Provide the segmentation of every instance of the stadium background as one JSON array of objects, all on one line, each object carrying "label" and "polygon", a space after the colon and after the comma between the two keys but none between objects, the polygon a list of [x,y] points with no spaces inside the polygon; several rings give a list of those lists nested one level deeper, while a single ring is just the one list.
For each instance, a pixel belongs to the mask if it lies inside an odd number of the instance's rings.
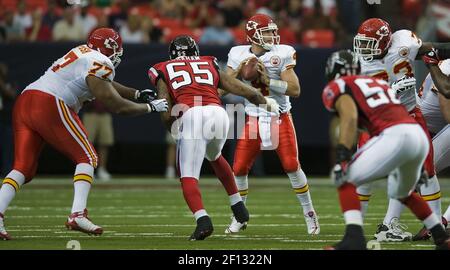
[{"label": "stadium background", "polygon": [[[124,55],[116,73],[116,80],[139,89],[152,88],[146,74],[149,67],[158,62],[167,60],[167,42],[180,33],[193,35],[200,43],[201,54],[216,56],[224,67],[229,49],[235,44],[245,43],[244,23],[246,18],[257,12],[262,12],[273,16],[280,29],[281,43],[293,45],[297,49],[298,60],[296,68],[302,87],[301,98],[291,100],[293,107],[292,112],[299,140],[300,158],[306,173],[317,175],[328,175],[330,146],[328,126],[331,117],[322,106],[320,96],[324,83],[324,63],[330,53],[338,48],[351,48],[353,36],[358,26],[364,19],[377,16],[387,20],[394,30],[405,28],[414,30],[425,41],[448,41],[450,34],[450,1],[407,0],[381,1],[382,5],[361,0],[291,0],[273,1],[255,0],[251,1],[235,0],[212,1],[202,0],[141,1],[135,0],[95,0],[82,8],[78,7],[74,10],[76,18],[88,25],[88,17],[96,19],[98,25],[113,27],[122,32],[133,28],[132,24],[138,26],[128,40],[124,36]],[[55,40],[54,26],[72,6],[63,1],[29,0],[24,1],[0,0],[0,61],[8,64],[10,71],[10,80],[16,82],[18,91],[40,76],[51,63],[74,46],[83,43],[84,37],[71,40]],[[116,142],[111,152],[108,167],[112,174],[163,174],[165,166],[165,132],[157,114],[133,118],[114,116],[114,123]],[[70,174],[73,170],[72,163],[47,146],[40,161],[39,172],[45,174]],[[224,17],[224,29],[231,34],[233,40],[227,41],[202,38],[203,33],[214,24],[217,16]],[[280,174],[282,170],[275,152],[264,152],[263,157],[265,174]],[[33,16],[31,27],[20,29],[14,24],[17,17],[25,21],[28,16]],[[416,73],[420,85],[426,73],[425,67],[417,60]],[[231,163],[233,154],[229,142],[223,151]],[[32,28],[38,27],[36,21],[40,21],[37,36],[31,37]],[[209,166],[205,166],[205,172],[210,173]],[[148,28],[149,20],[153,26]]]}]

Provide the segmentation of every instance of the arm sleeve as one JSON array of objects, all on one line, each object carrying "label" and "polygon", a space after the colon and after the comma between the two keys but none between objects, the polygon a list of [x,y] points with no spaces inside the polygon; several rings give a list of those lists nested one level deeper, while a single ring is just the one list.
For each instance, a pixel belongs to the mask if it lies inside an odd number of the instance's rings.
[{"label": "arm sleeve", "polygon": [[156,64],[148,70],[148,75],[151,83],[155,86],[156,86],[159,79],[161,79],[162,73],[163,72],[159,71],[160,65],[158,64]]},{"label": "arm sleeve", "polygon": [[235,48],[232,48],[229,53],[228,56],[227,66],[233,69],[234,70],[238,68],[240,64],[240,60],[236,58],[236,52]]},{"label": "arm sleeve", "polygon": [[322,95],[322,99],[324,106],[327,110],[331,112],[335,112],[335,103],[338,98],[339,97],[343,94],[345,93],[345,85],[343,90],[340,89],[343,87],[339,87],[338,83],[334,81],[328,84],[324,89]]},{"label": "arm sleeve", "polygon": [[286,46],[286,54],[283,60],[282,65],[281,71],[283,72],[284,71],[287,69],[292,68],[296,66],[296,59],[297,57],[296,52],[294,48],[290,46]]}]

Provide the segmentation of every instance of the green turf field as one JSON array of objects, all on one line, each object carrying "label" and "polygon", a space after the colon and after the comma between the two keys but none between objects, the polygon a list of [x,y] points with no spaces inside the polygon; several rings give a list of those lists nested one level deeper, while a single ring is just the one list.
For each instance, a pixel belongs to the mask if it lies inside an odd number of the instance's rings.
[{"label": "green turf field", "polygon": [[[191,242],[187,240],[195,227],[195,222],[184,201],[178,181],[174,180],[148,179],[141,178],[115,179],[107,183],[96,182],[92,189],[88,206],[90,218],[97,224],[103,226],[105,233],[99,237],[90,236],[77,232],[67,231],[64,226],[72,201],[72,188],[70,177],[54,179],[36,179],[21,189],[6,214],[5,224],[14,241],[0,241],[0,249],[66,249],[69,240],[78,240],[82,249],[320,249],[339,240],[343,232],[343,223],[335,189],[328,179],[310,178],[309,182],[313,200],[320,219],[321,229],[320,236],[307,236],[306,228],[298,203],[287,178],[250,179],[249,199],[247,204],[251,217],[247,230],[238,235],[228,236],[223,233],[230,220],[230,211],[227,195],[217,180],[202,178],[200,184],[206,209],[212,218],[215,228],[213,235],[204,241]],[[365,231],[368,241],[375,231],[377,223],[381,222],[387,206],[385,187],[384,183],[377,183],[365,222]],[[431,241],[400,243],[381,243],[381,249],[434,249]],[[409,231],[415,233],[421,226],[410,213],[405,211],[401,220],[409,226]],[[444,212],[450,201],[450,182],[446,179],[441,179]]]}]

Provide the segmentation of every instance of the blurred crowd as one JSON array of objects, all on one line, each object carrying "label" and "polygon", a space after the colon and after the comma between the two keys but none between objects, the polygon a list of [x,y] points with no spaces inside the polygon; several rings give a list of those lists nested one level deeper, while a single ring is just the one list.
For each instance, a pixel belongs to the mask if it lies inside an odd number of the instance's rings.
[{"label": "blurred crowd", "polygon": [[[363,0],[281,0],[277,1],[259,0],[98,0],[0,0],[0,42],[36,41],[41,42],[64,41],[84,41],[91,30],[98,27],[112,27],[119,31],[125,43],[166,43],[179,34],[189,34],[202,44],[222,45],[241,44],[246,43],[245,26],[245,19],[256,13],[264,13],[272,16],[278,25],[282,44],[298,44],[308,47],[322,47],[345,46],[349,44],[361,21],[368,17],[378,16],[389,20],[394,28],[405,28],[415,29],[419,20],[431,4],[450,2],[446,0],[384,0],[382,5],[370,4]],[[80,3],[75,5],[67,3]]]}]

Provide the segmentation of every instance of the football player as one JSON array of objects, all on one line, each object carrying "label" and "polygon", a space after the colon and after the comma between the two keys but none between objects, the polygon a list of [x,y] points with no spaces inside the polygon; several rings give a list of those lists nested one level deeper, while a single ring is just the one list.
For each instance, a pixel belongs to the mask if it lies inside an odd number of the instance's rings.
[{"label": "football player", "polygon": [[177,165],[184,197],[198,225],[189,240],[203,240],[213,232],[212,222],[204,207],[198,185],[201,169],[204,158],[209,161],[216,175],[219,179],[227,192],[233,214],[239,222],[245,224],[249,219],[249,215],[236,186],[231,168],[221,153],[222,149],[227,137],[229,126],[229,118],[222,105],[219,95],[219,87],[225,91],[245,97],[255,105],[262,105],[270,111],[278,112],[278,105],[275,100],[263,96],[254,88],[247,85],[219,70],[215,57],[209,56],[200,56],[198,47],[195,41],[190,36],[178,36],[171,43],[169,49],[170,60],[156,64],[148,72],[151,82],[158,88],[158,96],[169,101],[169,112],[161,114],[162,119],[168,129],[177,139]]},{"label": "football player", "polygon": [[[280,107],[280,113],[270,113],[246,102],[246,123],[243,131],[237,142],[233,167],[236,182],[242,197],[245,203],[248,195],[248,174],[257,156],[263,150],[276,150],[284,170],[290,180],[293,189],[303,210],[303,214],[307,225],[307,233],[313,235],[319,234],[320,228],[317,215],[314,209],[306,176],[301,168],[298,156],[298,147],[295,129],[290,112],[291,106],[290,97],[298,97],[300,93],[300,86],[298,78],[294,70],[296,63],[296,52],[291,46],[279,44],[280,38],[277,32],[278,27],[269,16],[262,14],[257,14],[248,19],[246,26],[247,39],[251,45],[236,46],[231,49],[228,55],[227,73],[234,77],[239,78],[243,64],[248,58],[258,57],[258,65],[259,77],[250,83],[261,91],[263,95],[271,97],[277,101]],[[233,217],[230,225],[224,233],[237,233],[246,227],[240,223]]]},{"label": "football player", "polygon": [[[421,196],[428,201],[431,208],[437,215],[441,217],[440,198],[440,187],[436,176],[433,159],[433,149],[423,116],[416,102],[416,94],[413,77],[414,77],[413,62],[432,50],[433,46],[439,49],[440,56],[446,58],[450,53],[447,44],[438,44],[424,43],[412,32],[408,30],[400,30],[393,33],[388,23],[380,18],[371,18],[362,23],[358,30],[358,34],[354,38],[354,52],[360,57],[361,65],[361,74],[383,79],[389,82],[396,91],[396,95],[411,115],[423,128],[429,138],[431,147],[424,165],[424,168],[428,175],[428,184],[420,187]],[[378,241],[402,241],[411,239],[412,234],[402,230],[403,225],[398,222],[403,206],[396,200],[390,200],[388,209],[383,223],[379,225],[375,236]],[[359,186],[358,191],[363,209],[363,214],[366,211],[371,191],[370,184]],[[359,140],[360,147],[368,140],[368,135],[363,133]]]},{"label": "football player", "polygon": [[[70,50],[66,55],[55,61],[41,77],[26,87],[16,101],[13,113],[15,152],[13,169],[6,177],[0,190],[0,239],[10,240],[11,238],[4,228],[4,214],[8,206],[22,185],[31,181],[35,175],[41,150],[45,144],[49,144],[69,158],[76,164],[75,173],[73,178],[74,190],[74,198],[71,213],[65,224],[68,229],[75,230],[90,234],[100,235],[104,230],[90,221],[86,208],[88,195],[92,184],[94,171],[98,163],[98,159],[95,149],[89,141],[84,127],[77,114],[85,101],[97,99],[105,105],[112,112],[128,115],[138,115],[154,112],[167,111],[167,101],[162,99],[158,100],[153,99],[155,92],[151,90],[140,91],[122,85],[114,81],[115,69],[120,62],[123,51],[121,38],[117,32],[109,28],[99,28],[91,33],[85,45],[78,46]],[[138,100],[146,103],[140,104],[133,102]]]},{"label": "football player", "polygon": [[[434,51],[422,58],[429,68],[430,74],[426,77],[418,94],[418,102],[425,118],[430,135],[431,133],[434,150],[434,161],[437,173],[450,166],[450,90],[450,60],[448,59],[441,62]],[[418,239],[428,239],[430,235],[428,230],[422,229]],[[450,219],[450,205],[443,216],[443,224]],[[433,195],[437,198],[437,193]]]},{"label": "football player", "polygon": [[[399,201],[411,210],[415,215],[430,231],[437,249],[450,249],[450,238],[442,226],[440,219],[430,208],[423,198],[413,192],[421,175],[421,168],[429,150],[428,138],[423,129],[409,114],[386,81],[367,76],[360,75],[360,65],[357,57],[350,51],[343,50],[333,53],[327,61],[326,74],[329,82],[322,94],[323,103],[328,110],[337,113],[340,122],[339,143],[336,149],[336,164],[333,169],[333,177],[338,190],[340,204],[342,209],[346,226],[346,230],[342,241],[328,249],[366,249],[366,244],[363,232],[363,219],[359,200],[356,189],[360,185],[374,181],[390,174],[387,185],[388,197]],[[358,126],[367,129],[372,138],[352,156],[351,152],[357,133]]]}]

